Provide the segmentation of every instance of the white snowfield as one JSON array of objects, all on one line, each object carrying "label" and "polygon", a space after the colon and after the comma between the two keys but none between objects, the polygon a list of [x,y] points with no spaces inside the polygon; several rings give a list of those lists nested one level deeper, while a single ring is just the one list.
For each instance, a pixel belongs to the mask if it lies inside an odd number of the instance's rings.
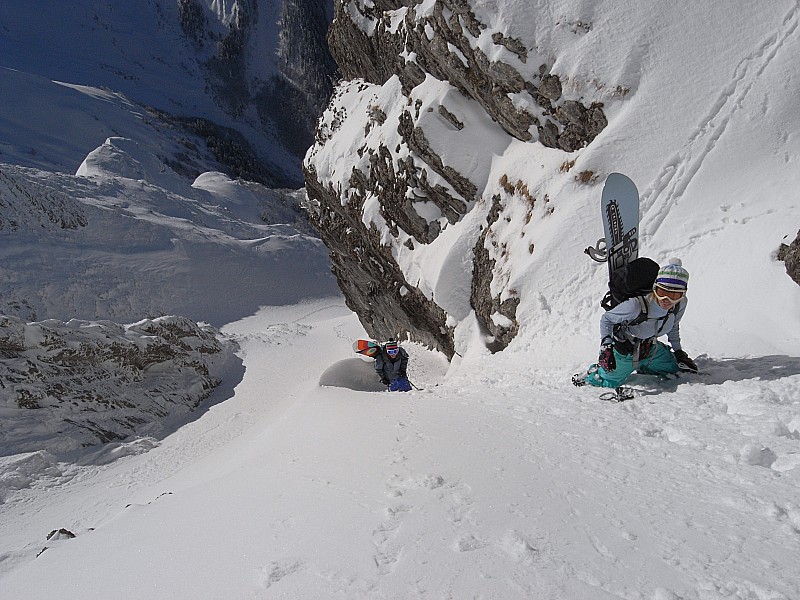
[{"label": "white snowfield", "polygon": [[[454,361],[409,342],[411,393],[376,392],[371,363],[353,355],[352,342],[366,334],[333,287],[321,242],[283,223],[282,203],[270,191],[207,172],[190,185],[161,164],[161,138],[149,139],[134,116],[116,117],[122,98],[100,111],[81,98],[97,88],[66,94],[48,78],[0,69],[0,79],[24,84],[15,97],[38,99],[49,119],[23,119],[10,103],[0,106],[0,213],[21,222],[19,231],[0,230],[0,301],[36,319],[139,321],[162,310],[217,326],[241,348],[216,390],[183,426],[61,455],[41,450],[13,455],[0,447],[0,600],[121,600],[336,599],[359,600],[800,600],[800,289],[774,257],[780,243],[791,243],[800,227],[800,138],[796,111],[800,77],[800,7],[796,0],[715,3],[551,0],[538,2],[468,0],[488,29],[476,42],[490,49],[493,31],[520,39],[531,51],[527,75],[545,59],[571,96],[604,103],[609,125],[591,145],[570,155],[509,139],[476,105],[431,76],[413,92],[427,106],[445,105],[465,119],[464,138],[431,113],[423,125],[433,149],[480,181],[476,209],[415,253],[396,247],[403,271],[449,313],[459,354]],[[689,306],[681,327],[683,345],[703,372],[667,382],[637,375],[631,382],[641,395],[622,404],[601,401],[598,389],[572,387],[569,377],[595,360],[606,269],[581,253],[602,234],[598,206],[602,181],[611,171],[629,175],[641,191],[642,253],[661,262],[676,255],[690,272]],[[505,351],[491,355],[469,305],[471,254],[484,215],[505,174],[541,200],[533,210],[519,197],[503,196],[505,211],[493,230],[498,245],[507,244],[494,291],[518,291],[520,332]],[[382,87],[358,83],[336,139],[345,152],[317,155],[330,172],[349,177],[365,127],[360,104],[397,99],[397,81]],[[49,127],[61,104],[98,129]],[[55,224],[59,216],[89,222],[72,230]],[[46,217],[26,197],[55,210],[53,222]],[[575,181],[584,170],[596,174],[594,184]],[[271,208],[280,214],[264,223],[260,213]],[[366,216],[379,223],[376,199]],[[45,173],[44,165],[81,174]],[[433,11],[436,2],[424,0],[418,10]]]},{"label": "white snowfield", "polygon": [[[410,378],[420,389],[406,394],[360,391],[359,369],[352,366],[351,341],[363,333],[355,318],[336,298],[313,304],[267,309],[226,329],[241,345],[246,373],[230,399],[208,407],[201,417],[162,440],[132,440],[129,445],[148,444],[149,451],[104,464],[103,453],[126,453],[126,444],[108,446],[87,466],[48,463],[46,457],[31,455],[18,468],[38,471],[36,481],[0,506],[0,597],[20,599],[61,598],[345,598],[760,599],[800,598],[800,504],[797,485],[800,474],[800,358],[783,356],[698,360],[706,375],[686,376],[676,385],[642,379],[653,392],[621,404],[600,401],[595,391],[571,388],[568,368],[538,368],[522,353],[466,356],[455,373],[443,380],[448,364],[439,356],[410,343]],[[317,376],[325,364],[340,387],[318,387]],[[73,538],[45,540],[49,532],[63,528],[77,535]]]}]

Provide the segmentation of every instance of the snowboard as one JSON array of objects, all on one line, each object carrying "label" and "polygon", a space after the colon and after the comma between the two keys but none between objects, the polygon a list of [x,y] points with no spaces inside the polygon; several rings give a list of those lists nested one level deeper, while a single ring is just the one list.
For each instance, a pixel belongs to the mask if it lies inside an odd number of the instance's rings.
[{"label": "snowboard", "polygon": [[353,350],[357,353],[372,358],[379,353],[381,347],[378,342],[371,340],[366,340],[358,339],[353,344]]},{"label": "snowboard", "polygon": [[601,212],[605,237],[598,240],[596,247],[589,247],[584,252],[597,262],[608,262],[609,281],[613,272],[638,257],[639,201],[638,190],[631,179],[619,173],[612,173],[606,178],[601,197]]},{"label": "snowboard", "polygon": [[[601,196],[601,215],[604,231],[604,237],[599,239],[595,247],[587,247],[584,252],[597,262],[608,262],[609,283],[615,271],[637,258],[639,246],[638,236],[639,224],[639,197],[637,188],[631,179],[621,173],[610,173],[606,179]],[[600,399],[619,402],[633,398],[636,394],[631,388],[622,387],[601,394]],[[581,375],[575,375],[572,380],[576,386],[583,385]]]}]

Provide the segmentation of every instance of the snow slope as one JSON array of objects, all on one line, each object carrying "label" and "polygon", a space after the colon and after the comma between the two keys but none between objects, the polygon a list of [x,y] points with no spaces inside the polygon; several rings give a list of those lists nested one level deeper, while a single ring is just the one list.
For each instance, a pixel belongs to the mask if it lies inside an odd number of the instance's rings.
[{"label": "snow slope", "polygon": [[[3,101],[0,105],[0,122],[3,126],[0,141],[0,158],[3,162],[47,170],[74,173],[87,154],[112,136],[126,136],[158,148],[160,140],[157,128],[148,125],[144,108],[136,105],[120,94],[98,88],[66,84],[0,65],[0,83],[4,91]],[[172,153],[178,152],[175,148],[164,148]]]},{"label": "snow slope", "polygon": [[[284,14],[295,6],[291,0],[262,0],[243,2],[149,0],[141,3],[76,1],[8,2],[0,10],[0,161],[45,169],[72,172],[87,153],[111,136],[129,137],[142,144],[161,145],[169,157],[193,151],[172,147],[188,140],[202,148],[203,143],[190,133],[192,122],[177,123],[178,119],[202,119],[242,133],[260,159],[261,174],[283,185],[302,185],[299,159],[303,151],[292,136],[309,138],[308,121],[315,116],[304,114],[290,124],[278,111],[282,103],[293,102],[313,113],[326,91],[314,88],[315,82],[325,80],[332,66],[303,63],[304,55],[293,56],[288,45],[318,46],[320,33],[302,30],[302,17],[326,19],[329,0],[294,7],[295,23]],[[212,58],[224,53],[218,48],[237,14],[247,13],[239,65],[213,64]],[[204,24],[201,40],[181,28],[182,7],[199,11]],[[265,103],[255,97],[272,89],[274,97]]]},{"label": "snow slope", "polygon": [[[641,194],[641,252],[661,262],[679,256],[692,275],[690,310],[685,323],[688,352],[793,353],[800,347],[800,304],[797,287],[774,257],[780,244],[795,239],[800,222],[798,199],[800,147],[795,106],[800,77],[795,58],[800,50],[800,9],[794,0],[773,3],[768,10],[747,2],[701,6],[686,1],[668,4],[600,1],[590,4],[568,0],[490,3],[476,0],[469,3],[486,29],[477,37],[465,34],[467,41],[493,59],[503,60],[531,81],[542,64],[561,79],[565,98],[602,104],[609,124],[590,145],[571,154],[510,138],[474,101],[461,95],[452,84],[428,77],[404,98],[397,76],[378,86],[358,80],[342,83],[323,120],[320,141],[305,157],[323,184],[341,190],[341,200],[348,202],[353,167],[369,174],[372,151],[389,148],[396,172],[409,149],[398,132],[399,115],[414,105],[415,123],[438,158],[475,184],[479,200],[460,221],[452,225],[431,202],[414,202],[415,210],[429,222],[437,221],[445,233],[429,244],[412,243],[401,226],[394,235],[380,211],[380,190],[365,197],[362,221],[379,229],[409,281],[445,310],[456,327],[456,351],[466,353],[473,319],[463,305],[472,280],[472,260],[463,250],[473,245],[496,197],[502,208],[484,244],[495,264],[491,292],[500,302],[518,297],[519,347],[533,352],[536,361],[548,361],[554,344],[567,345],[574,355],[593,353],[597,341],[598,299],[606,286],[606,269],[586,259],[581,252],[602,235],[598,206],[601,184],[610,172],[623,172],[634,180]],[[525,62],[492,41],[497,34],[519,40],[530,52]],[[537,114],[529,93],[523,90],[512,99]],[[416,18],[435,11],[436,1],[419,4]],[[465,126],[456,129],[437,108],[443,107]],[[433,174],[433,181],[458,199],[460,194]],[[566,331],[553,312],[570,314]],[[387,116],[379,122],[364,117],[377,111]],[[397,20],[405,14],[405,8],[390,13]]]},{"label": "snow slope", "polygon": [[[327,264],[327,249],[308,230],[299,211],[300,195],[295,190],[274,190],[209,171],[190,183],[143,147],[127,138],[110,138],[85,159],[75,177],[0,164],[0,252],[3,296],[0,311],[29,320],[56,318],[110,319],[123,323],[173,313],[217,326],[254,313],[259,306],[292,303],[337,292]],[[300,280],[293,277],[299,268],[306,276]]]},{"label": "snow slope", "polygon": [[[270,309],[225,328],[241,344],[246,374],[233,395],[147,452],[106,464],[62,465],[1,506],[0,595],[10,598],[101,598],[111,592],[117,598],[493,598],[792,599],[800,596],[800,504],[796,501],[800,460],[800,358],[700,361],[707,374],[623,404],[610,404],[565,383],[569,370],[533,367],[519,354],[509,360],[499,354],[468,362],[443,382],[444,359],[412,345],[410,377],[422,390],[393,395],[317,385],[316,376],[325,366],[348,374],[358,387],[349,343],[361,333],[355,318],[335,299],[308,305]],[[78,537],[46,541],[47,534],[62,527]]]},{"label": "snow slope", "polygon": [[[536,4],[542,20],[529,19],[533,4],[511,0],[495,3],[471,1],[520,37],[531,27],[583,89],[594,80],[628,85],[632,91],[610,111],[609,126],[565,174],[558,171],[564,157],[515,142],[496,157],[473,147],[458,148],[482,166],[490,194],[502,173],[512,181],[529,177],[552,198],[552,214],[541,203],[526,228],[524,210],[509,202],[510,226],[496,232],[507,243],[507,286],[524,289],[520,333],[505,351],[491,355],[463,300],[464,242],[477,216],[451,227],[412,267],[443,276],[427,282],[454,307],[460,355],[450,366],[437,354],[409,343],[411,379],[421,390],[395,395],[367,391],[371,364],[354,363],[350,344],[364,332],[339,297],[300,303],[305,290],[316,281],[313,268],[291,266],[298,255],[314,266],[325,261],[302,245],[279,267],[289,272],[298,292],[281,306],[227,313],[228,300],[249,295],[253,272],[209,296],[227,324],[222,330],[240,344],[245,373],[232,373],[193,421],[162,440],[140,438],[89,450],[71,462],[38,454],[3,456],[0,474],[11,491],[0,506],[0,598],[66,598],[416,598],[718,600],[795,600],[800,597],[800,292],[772,254],[800,225],[796,194],[800,148],[795,110],[800,6],[787,0],[772,5],[605,2],[591,4],[562,0]],[[601,233],[595,210],[601,186],[576,183],[574,175],[585,170],[627,172],[640,187],[645,252],[660,260],[678,254],[691,273],[689,310],[681,329],[685,348],[697,358],[703,374],[668,383],[637,375],[640,396],[621,405],[600,401],[597,390],[571,387],[569,377],[594,359],[605,269],[581,254]],[[79,187],[119,187],[121,195],[77,193],[95,207],[170,228],[162,239],[210,239],[240,249],[248,242],[229,239],[220,210],[212,210],[208,229],[188,219],[206,211],[202,196],[185,195],[173,205],[169,181],[159,180],[156,205],[133,169],[123,176],[81,180]],[[63,292],[45,293],[74,273],[33,271],[48,307],[56,307]],[[23,265],[27,252],[51,242],[44,236],[1,263]],[[108,273],[128,274],[128,262],[105,252]],[[186,262],[186,281],[205,276],[205,261]],[[62,238],[46,256],[67,252],[71,240]],[[211,174],[195,183],[199,195],[216,180]],[[207,283],[232,264],[220,258]],[[14,167],[14,177],[37,179],[41,175]],[[141,286],[133,297],[164,288]],[[440,85],[418,93],[442,94]]]}]

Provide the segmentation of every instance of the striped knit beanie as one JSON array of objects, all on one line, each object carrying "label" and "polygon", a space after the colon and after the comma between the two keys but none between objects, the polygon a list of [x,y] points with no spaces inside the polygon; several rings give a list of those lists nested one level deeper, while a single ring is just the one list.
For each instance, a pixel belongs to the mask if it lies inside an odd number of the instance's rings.
[{"label": "striped knit beanie", "polygon": [[666,266],[662,267],[658,272],[655,283],[659,287],[666,290],[675,291],[686,291],[688,287],[689,273],[682,265],[682,261],[677,258],[671,258]]}]

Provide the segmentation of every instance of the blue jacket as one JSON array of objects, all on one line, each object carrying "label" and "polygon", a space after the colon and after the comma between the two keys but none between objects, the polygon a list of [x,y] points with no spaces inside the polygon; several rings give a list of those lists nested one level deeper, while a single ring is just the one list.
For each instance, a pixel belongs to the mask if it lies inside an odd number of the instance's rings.
[{"label": "blue jacket", "polygon": [[[681,345],[679,325],[687,306],[688,300],[685,296],[678,304],[674,312],[670,312],[659,306],[651,294],[646,297],[647,305],[647,320],[639,324],[628,326],[624,332],[625,339],[632,341],[659,337],[666,334],[674,352],[682,349]],[[600,320],[601,345],[606,337],[613,337],[614,325],[628,323],[636,319],[641,314],[641,306],[638,298],[632,298],[621,303],[609,311],[604,312]]]}]

